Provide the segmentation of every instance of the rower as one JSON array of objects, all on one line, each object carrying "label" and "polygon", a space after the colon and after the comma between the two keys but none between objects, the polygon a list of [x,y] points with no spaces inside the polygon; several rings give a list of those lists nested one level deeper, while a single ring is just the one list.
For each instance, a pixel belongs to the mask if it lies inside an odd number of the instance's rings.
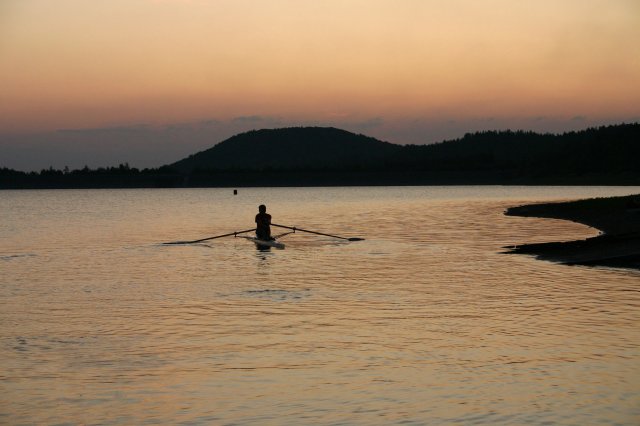
[{"label": "rower", "polygon": [[257,238],[266,241],[270,241],[274,239],[271,236],[270,228],[271,222],[271,215],[266,213],[266,205],[259,205],[259,213],[255,216],[255,221],[257,225],[256,230],[256,234]]}]

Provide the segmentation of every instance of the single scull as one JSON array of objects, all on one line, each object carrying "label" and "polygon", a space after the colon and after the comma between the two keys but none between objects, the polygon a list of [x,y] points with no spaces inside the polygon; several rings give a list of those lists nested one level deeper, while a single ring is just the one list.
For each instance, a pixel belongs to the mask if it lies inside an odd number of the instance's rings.
[{"label": "single scull", "polygon": [[234,237],[247,239],[253,242],[260,247],[273,247],[279,249],[284,249],[285,245],[282,243],[277,241],[277,238],[294,233],[297,231],[336,238],[348,241],[361,241],[365,238],[355,237],[345,237],[314,231],[284,225],[272,224],[270,225],[291,230],[291,232],[288,232],[275,236],[273,240],[265,240],[250,236],[242,235],[243,234],[256,231],[256,229],[251,229],[228,233],[196,240],[184,241],[177,241],[161,243],[165,245],[179,245],[199,243],[219,238],[232,236]]},{"label": "single scull", "polygon": [[256,237],[253,237],[237,235],[238,238],[243,238],[254,242],[257,246],[266,247],[273,247],[279,249],[284,249],[286,245],[282,243],[275,240],[263,240]]}]

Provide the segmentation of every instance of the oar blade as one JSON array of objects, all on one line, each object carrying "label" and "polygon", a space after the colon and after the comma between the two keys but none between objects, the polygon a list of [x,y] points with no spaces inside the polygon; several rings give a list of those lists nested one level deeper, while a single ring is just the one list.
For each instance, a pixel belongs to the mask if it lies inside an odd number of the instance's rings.
[{"label": "oar blade", "polygon": [[349,240],[347,241],[363,241],[366,239],[357,237],[352,237],[347,239]]}]

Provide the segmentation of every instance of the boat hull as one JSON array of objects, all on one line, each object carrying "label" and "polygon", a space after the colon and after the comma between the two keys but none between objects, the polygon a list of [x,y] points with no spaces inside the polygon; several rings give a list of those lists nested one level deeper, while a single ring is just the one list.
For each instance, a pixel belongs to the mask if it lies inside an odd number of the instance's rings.
[{"label": "boat hull", "polygon": [[252,241],[258,246],[263,247],[271,247],[279,249],[284,249],[285,245],[275,240],[264,240],[253,237],[243,236],[242,238]]}]

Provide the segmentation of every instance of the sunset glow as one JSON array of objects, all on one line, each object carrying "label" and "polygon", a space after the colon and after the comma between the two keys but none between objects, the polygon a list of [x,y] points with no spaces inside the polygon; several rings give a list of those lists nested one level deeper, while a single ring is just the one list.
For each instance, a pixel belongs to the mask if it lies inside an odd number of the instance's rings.
[{"label": "sunset glow", "polygon": [[[277,0],[271,1],[229,0],[115,0],[107,2],[76,0],[9,0],[0,4],[0,135],[137,125],[158,126],[216,120],[227,124],[239,117],[266,117],[287,124],[318,123],[356,129],[360,123],[376,123],[367,133],[396,143],[434,142],[441,136],[455,136],[481,128],[477,123],[490,120],[498,127],[524,127],[551,132],[571,128],[577,116],[583,125],[638,120],[640,116],[640,3],[633,1],[516,1],[364,0],[336,1]],[[445,132],[442,124],[453,121],[463,123]],[[415,122],[431,123],[422,127],[410,127]]]}]

